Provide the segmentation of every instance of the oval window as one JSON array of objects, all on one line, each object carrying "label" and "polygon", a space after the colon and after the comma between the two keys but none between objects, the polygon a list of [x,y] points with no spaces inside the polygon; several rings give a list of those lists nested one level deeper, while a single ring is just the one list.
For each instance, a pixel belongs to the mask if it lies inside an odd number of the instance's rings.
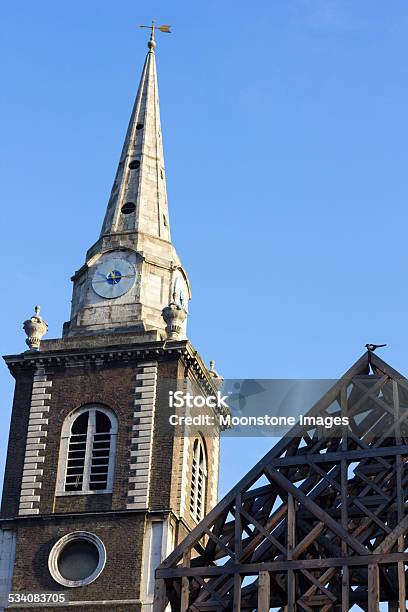
[{"label": "oval window", "polygon": [[106,562],[106,552],[104,544],[96,535],[86,532],[74,532],[59,539],[50,552],[48,564],[50,572],[55,581],[64,586],[73,587],[84,586],[94,581],[101,574]]}]

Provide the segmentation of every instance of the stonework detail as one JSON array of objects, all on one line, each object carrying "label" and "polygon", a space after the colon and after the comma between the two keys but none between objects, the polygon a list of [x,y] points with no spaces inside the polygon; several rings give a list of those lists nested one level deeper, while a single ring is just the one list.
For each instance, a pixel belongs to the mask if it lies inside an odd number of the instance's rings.
[{"label": "stonework detail", "polygon": [[166,307],[162,311],[162,316],[166,323],[166,332],[168,340],[174,340],[178,338],[182,330],[183,324],[186,318],[187,314],[185,310],[180,306],[173,301]]},{"label": "stonework detail", "polygon": [[43,367],[38,367],[34,375],[27,434],[25,455],[20,496],[19,511],[19,515],[32,515],[39,514],[39,505],[41,492],[44,459],[45,461],[44,453],[46,445],[49,405],[51,397],[51,393],[52,381],[48,380]]},{"label": "stonework detail", "polygon": [[170,240],[163,148],[161,131],[156,62],[154,52],[151,48],[147,55],[119,163],[102,229],[102,235],[135,230],[159,237],[164,240]]},{"label": "stonework detail", "polygon": [[212,475],[210,479],[208,479],[208,490],[207,492],[208,502],[207,513],[217,504],[218,500],[218,491],[219,469],[220,440],[218,435],[214,435],[211,439],[211,446],[212,444],[211,455],[208,459],[211,463]]},{"label": "stonework detail", "polygon": [[[186,337],[186,317],[184,311],[188,312],[188,301],[191,297],[190,285],[175,248],[171,241],[161,129],[155,53],[151,46],[147,56],[112,190],[99,239],[87,252],[84,265],[71,277],[74,283],[70,321],[65,324],[63,332],[64,337],[82,334],[113,333],[123,330],[141,333],[154,330],[160,334],[159,339],[165,339],[165,323],[162,317],[162,309],[167,307],[176,293],[176,303],[181,313],[176,312],[177,337]],[[122,267],[130,264],[135,268],[136,280],[128,290],[121,291],[127,282],[125,273],[120,274],[121,266],[117,267],[114,262],[122,262]]]},{"label": "stonework detail", "polygon": [[42,338],[46,333],[48,329],[48,325],[40,315],[40,306],[36,305],[35,308],[35,314],[29,319],[24,322],[23,328],[27,336],[26,343],[30,350],[37,351],[39,350]]},{"label": "stonework detail", "polygon": [[[1,529],[0,532],[0,596],[2,595],[6,597],[9,592],[12,591],[12,583],[16,546],[16,535],[14,531]],[[4,609],[0,606],[0,612]]]},{"label": "stonework detail", "polygon": [[152,451],[152,445],[157,382],[157,362],[148,362],[137,368],[136,379],[134,409],[134,423],[132,427],[132,434],[130,456],[130,472],[127,509],[143,509],[148,507]]},{"label": "stonework detail", "polygon": [[[205,513],[208,513],[216,504],[218,500],[219,456],[220,449],[219,432],[215,429],[213,434],[204,438],[197,427],[183,423],[179,428],[176,435],[180,438],[180,442],[177,453],[178,455],[175,460],[177,480],[176,507],[180,517],[184,518],[188,523],[194,526],[197,522],[190,509],[190,505],[192,485],[192,464],[194,444],[197,438],[201,438],[205,446],[208,471],[206,482],[205,499]],[[183,385],[183,393],[194,392],[195,386],[190,379],[185,379]],[[187,406],[185,409],[185,416],[191,416],[191,411]]]},{"label": "stonework detail", "polygon": [[[177,508],[180,516],[186,516],[188,511],[190,485],[189,464],[193,440],[191,437],[190,426],[186,424],[183,424],[183,428],[180,434],[181,438],[180,451],[177,468],[178,479],[177,496]],[[191,391],[189,383],[186,378],[183,385],[183,392]],[[190,409],[186,407],[186,416],[190,416]]]}]

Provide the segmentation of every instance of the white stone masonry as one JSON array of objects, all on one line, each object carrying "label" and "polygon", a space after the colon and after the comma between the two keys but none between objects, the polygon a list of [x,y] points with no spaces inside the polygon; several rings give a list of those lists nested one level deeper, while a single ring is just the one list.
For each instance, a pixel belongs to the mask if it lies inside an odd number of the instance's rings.
[{"label": "white stone masonry", "polygon": [[156,398],[157,378],[157,362],[151,362],[142,364],[137,370],[136,377],[134,423],[132,427],[132,432],[130,466],[131,474],[129,478],[129,485],[127,509],[143,509],[149,506],[149,493],[154,422]]},{"label": "white stone masonry", "polygon": [[32,515],[39,514],[39,501],[40,503],[44,459],[45,461],[44,453],[46,446],[47,428],[48,424],[49,402],[51,395],[52,381],[47,379],[44,368],[37,368],[33,380],[33,384],[29,417],[21,490],[20,494],[19,515]]}]

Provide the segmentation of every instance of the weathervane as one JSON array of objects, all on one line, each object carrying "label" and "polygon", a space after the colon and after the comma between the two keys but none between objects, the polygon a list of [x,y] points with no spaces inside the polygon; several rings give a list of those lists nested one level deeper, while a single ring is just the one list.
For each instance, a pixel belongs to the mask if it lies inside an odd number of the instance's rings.
[{"label": "weathervane", "polygon": [[165,24],[158,26],[156,26],[154,20],[152,20],[152,24],[150,25],[140,25],[139,27],[152,30],[151,31],[150,40],[148,44],[149,49],[153,49],[156,45],[154,37],[154,33],[156,29],[164,33],[171,33],[170,26]]}]

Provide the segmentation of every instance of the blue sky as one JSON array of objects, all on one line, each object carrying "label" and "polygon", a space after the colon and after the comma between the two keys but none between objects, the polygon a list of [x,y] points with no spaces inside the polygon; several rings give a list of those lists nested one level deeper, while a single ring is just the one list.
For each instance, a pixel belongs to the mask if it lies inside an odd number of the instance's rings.
[{"label": "blue sky", "polygon": [[[189,336],[207,362],[212,357],[225,377],[298,377],[331,378],[339,376],[363,353],[365,342],[388,342],[381,356],[406,374],[407,323],[406,240],[407,204],[408,11],[406,1],[336,0],[262,0],[251,4],[233,1],[135,3],[128,1],[21,2],[3,4],[0,29],[3,88],[0,102],[3,278],[1,308],[3,354],[25,350],[22,322],[39,302],[50,325],[48,337],[57,337],[69,313],[72,273],[82,265],[85,252],[98,236],[146,50],[146,33],[136,26],[152,19],[173,25],[173,32],[158,39],[157,56],[172,235],[192,283],[193,295],[189,319]],[[223,444],[221,489],[224,493],[269,447],[271,440],[233,439]],[[13,386],[5,366],[1,366],[2,417],[0,454],[4,459]]]}]

